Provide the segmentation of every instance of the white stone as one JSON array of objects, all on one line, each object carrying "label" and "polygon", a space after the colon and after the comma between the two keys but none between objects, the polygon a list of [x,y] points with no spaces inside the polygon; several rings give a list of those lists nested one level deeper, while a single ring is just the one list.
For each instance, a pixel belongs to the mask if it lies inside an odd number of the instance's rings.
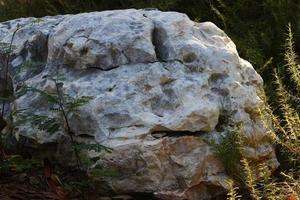
[{"label": "white stone", "polygon": [[[38,69],[29,69],[21,75],[14,75],[15,89],[22,84],[53,92],[53,83],[50,77],[58,73],[64,74],[63,92],[73,97],[94,96],[93,100],[79,110],[69,115],[69,122],[77,140],[92,143],[98,142],[114,149],[113,153],[92,154],[94,159],[100,156],[94,167],[101,167],[115,170],[119,173],[117,177],[104,178],[105,184],[117,193],[146,192],[154,193],[161,198],[174,198],[202,199],[217,195],[216,188],[222,193],[226,187],[227,176],[219,159],[212,149],[207,138],[214,138],[226,134],[226,130],[217,130],[222,124],[226,129],[226,122],[221,122],[221,117],[236,122],[243,122],[241,132],[246,141],[243,152],[247,158],[255,160],[269,160],[272,168],[276,168],[278,164],[274,153],[274,149],[268,138],[268,133],[256,111],[262,103],[257,93],[262,87],[263,82],[250,63],[240,58],[234,44],[223,31],[210,22],[198,23],[192,21],[184,14],[173,12],[150,11],[130,9],[41,18],[39,23],[33,23],[34,18],[21,19],[0,23],[0,42],[8,42],[18,22],[21,28],[16,35],[12,75],[20,68],[20,64],[29,61],[42,63]],[[55,113],[50,112],[46,101],[38,94],[29,93],[15,100],[14,109],[30,108],[32,112],[56,117]],[[51,135],[34,129],[29,123],[17,129],[17,134],[34,139],[40,143],[55,142],[62,143],[63,130]]]}]

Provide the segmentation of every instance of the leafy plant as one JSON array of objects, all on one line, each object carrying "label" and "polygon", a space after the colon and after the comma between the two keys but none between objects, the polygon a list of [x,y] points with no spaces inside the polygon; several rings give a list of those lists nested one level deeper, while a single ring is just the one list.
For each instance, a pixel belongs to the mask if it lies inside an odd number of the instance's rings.
[{"label": "leafy plant", "polygon": [[241,141],[240,130],[241,123],[239,123],[232,125],[228,126],[225,134],[220,138],[220,142],[212,144],[215,152],[222,161],[224,165],[226,172],[233,177],[240,180],[241,178],[241,171],[239,163],[242,157],[241,151],[240,148],[242,140]]},{"label": "leafy plant", "polygon": [[8,97],[9,93],[8,92],[9,71],[9,64],[11,57],[11,56],[13,49],[13,44],[15,36],[19,29],[19,27],[17,27],[17,28],[13,33],[11,40],[9,44],[4,44],[3,42],[1,46],[0,44],[1,50],[1,54],[4,54],[6,58],[4,65],[5,66],[1,66],[1,74],[0,79],[4,78],[3,79],[3,85],[1,88],[2,107],[1,112],[1,116],[2,120],[4,118],[6,101]]},{"label": "leafy plant", "polygon": [[0,126],[0,164],[2,164],[3,164],[5,156],[3,140],[3,136],[2,131],[7,125],[7,121],[5,118],[5,107],[9,101],[10,99],[9,97],[10,93],[8,88],[9,76],[9,64],[11,57],[11,56],[13,49],[13,44],[15,36],[15,35],[19,29],[19,27],[17,27],[17,28],[13,33],[12,37],[9,44],[4,43],[0,43],[0,55],[2,55],[5,59],[3,63],[0,63],[1,64],[0,69],[1,74],[0,75],[0,99],[1,105]]},{"label": "leafy plant", "polygon": [[[42,98],[46,99],[49,107],[49,112],[52,112],[56,117],[51,117],[43,115],[33,114],[30,109],[24,109],[20,112],[16,112],[17,116],[24,122],[31,122],[32,126],[36,127],[41,130],[43,130],[52,134],[56,132],[60,129],[65,130],[71,141],[74,151],[76,158],[78,169],[81,165],[78,149],[79,148],[75,148],[76,143],[73,137],[74,134],[71,129],[69,122],[69,115],[73,112],[78,111],[79,108],[85,105],[91,101],[94,98],[90,96],[82,96],[75,98],[68,95],[63,92],[62,89],[64,77],[58,74],[54,77],[49,78],[54,82],[55,86],[55,92],[50,92],[44,91],[34,87],[25,86],[18,92],[22,95],[28,92],[38,93]],[[59,117],[62,116],[62,118]]]},{"label": "leafy plant", "polygon": [[76,142],[73,138],[75,134],[71,129],[69,121],[69,117],[71,113],[79,111],[80,108],[90,102],[94,98],[91,96],[83,96],[73,97],[63,92],[63,82],[65,78],[58,73],[54,76],[48,76],[49,79],[54,82],[55,90],[51,92],[46,91],[33,87],[24,85],[19,91],[17,95],[21,96],[29,92],[39,94],[42,98],[46,100],[48,105],[48,112],[53,113],[49,115],[36,114],[30,109],[26,108],[21,110],[15,111],[14,115],[19,119],[17,124],[27,123],[28,122],[34,127],[52,134],[60,130],[65,131],[69,137],[73,148],[76,159],[78,169],[83,168],[85,163],[87,166],[92,164],[90,160],[80,156],[80,152],[84,150],[100,152],[101,151],[112,152],[112,149],[99,144],[81,144]]}]

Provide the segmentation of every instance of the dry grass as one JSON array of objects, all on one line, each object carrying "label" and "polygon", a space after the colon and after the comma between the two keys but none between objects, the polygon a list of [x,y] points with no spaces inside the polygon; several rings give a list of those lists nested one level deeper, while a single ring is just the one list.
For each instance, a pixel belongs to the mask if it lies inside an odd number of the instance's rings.
[{"label": "dry grass", "polygon": [[[239,194],[240,191],[232,180],[229,184],[228,200],[243,199],[247,199],[247,197],[254,200],[259,200],[263,199],[270,200],[300,200],[300,170],[299,166],[300,160],[300,117],[297,109],[297,105],[300,101],[300,66],[298,62],[298,57],[294,50],[293,34],[289,23],[285,49],[285,63],[284,67],[281,71],[275,70],[274,73],[275,85],[277,86],[276,93],[278,100],[278,109],[272,108],[267,102],[267,98],[263,92],[261,93],[261,97],[265,104],[260,110],[261,116],[269,130],[270,136],[276,144],[279,150],[279,157],[286,157],[288,164],[285,163],[285,169],[274,175],[269,169],[267,165],[260,165],[258,168],[259,174],[254,174],[258,171],[252,167],[248,160],[244,158],[241,159],[242,166],[244,174],[244,183],[239,183],[240,188],[246,188],[246,194]],[[291,79],[292,83],[286,83],[287,76]]]}]

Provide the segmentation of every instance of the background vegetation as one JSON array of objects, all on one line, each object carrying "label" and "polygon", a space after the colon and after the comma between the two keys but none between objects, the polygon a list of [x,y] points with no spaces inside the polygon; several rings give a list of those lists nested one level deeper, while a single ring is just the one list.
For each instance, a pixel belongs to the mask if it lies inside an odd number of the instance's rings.
[{"label": "background vegetation", "polygon": [[[239,160],[229,163],[225,163],[225,167],[230,165],[229,172],[237,162],[236,168],[241,170],[241,174],[244,179],[237,190],[235,180],[229,183],[230,189],[228,199],[239,199],[241,194],[244,198],[259,199],[286,199],[291,200],[300,199],[300,183],[299,178],[300,170],[299,166],[300,160],[300,119],[299,115],[300,89],[300,67],[298,57],[300,53],[300,0],[171,0],[0,0],[0,22],[16,18],[29,16],[40,17],[47,15],[53,15],[71,13],[75,13],[113,9],[136,8],[156,8],[166,11],[176,11],[185,13],[194,21],[211,21],[216,24],[227,33],[236,45],[241,57],[249,60],[264,79],[266,95],[261,95],[266,102],[265,107],[261,108],[262,116],[273,120],[270,129],[270,134],[277,145],[277,155],[281,163],[281,168],[270,178],[270,171],[263,165],[257,169],[253,169],[250,163],[239,154],[239,143],[238,130],[233,128],[234,132],[219,145],[219,149],[215,149],[220,156],[237,154]],[[259,176],[252,175],[258,170]]]}]

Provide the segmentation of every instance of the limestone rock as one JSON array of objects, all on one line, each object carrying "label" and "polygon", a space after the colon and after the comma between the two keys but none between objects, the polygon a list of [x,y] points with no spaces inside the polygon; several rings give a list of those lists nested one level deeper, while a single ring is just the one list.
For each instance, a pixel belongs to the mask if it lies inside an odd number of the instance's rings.
[{"label": "limestone rock", "polygon": [[[105,185],[118,194],[151,193],[162,199],[207,199],[225,191],[227,176],[221,163],[210,144],[211,140],[225,134],[228,121],[243,122],[241,133],[248,143],[242,148],[245,156],[258,162],[267,160],[274,170],[278,165],[273,147],[270,143],[268,133],[257,111],[262,102],[258,95],[258,90],[262,89],[263,82],[250,63],[240,58],[234,44],[223,31],[210,22],[198,23],[192,21],[183,13],[128,9],[60,16],[37,19],[32,18],[20,19],[0,23],[0,42],[9,42],[15,29],[19,26],[14,43],[15,47],[11,62],[11,74],[13,78],[15,92],[24,84],[49,92],[55,92],[55,85],[51,77],[62,73],[65,79],[61,86],[64,93],[73,97],[86,96],[94,96],[93,100],[75,112],[70,113],[69,120],[72,131],[76,136],[76,140],[87,143],[98,143],[114,149],[112,153],[102,152],[88,152],[91,158],[98,161],[91,167],[112,169],[117,172],[117,176],[101,179]],[[15,110],[30,108],[32,113],[58,117],[57,113],[50,112],[48,103],[38,93],[26,93],[15,100],[12,105]],[[27,123],[16,128],[15,133],[42,143],[55,142],[63,146],[66,133],[62,130],[52,134],[36,129]],[[26,63],[37,67],[20,70]]]},{"label": "limestone rock", "polygon": [[157,60],[153,44],[152,43],[152,35],[154,28],[154,26],[150,19],[145,18],[142,13],[136,10],[126,10],[121,12],[107,11],[99,13],[94,13],[82,14],[71,16],[62,21],[59,25],[55,27],[49,39],[49,51],[48,62],[59,62],[75,68],[81,69],[97,67],[103,69],[109,69],[127,64],[155,62]]}]

